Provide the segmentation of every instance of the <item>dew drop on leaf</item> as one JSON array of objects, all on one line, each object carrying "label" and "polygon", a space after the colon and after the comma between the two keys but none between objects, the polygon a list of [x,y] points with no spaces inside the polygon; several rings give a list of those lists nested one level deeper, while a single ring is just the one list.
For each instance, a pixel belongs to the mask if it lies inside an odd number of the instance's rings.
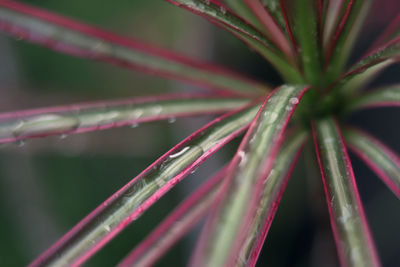
[{"label": "dew drop on leaf", "polygon": [[162,110],[162,107],[160,106],[154,106],[156,107],[152,108],[152,112],[156,115],[160,114]]},{"label": "dew drop on leaf", "polygon": [[18,147],[23,147],[25,144],[26,143],[25,140],[20,140],[16,141],[16,143]]},{"label": "dew drop on leaf", "polygon": [[180,151],[174,154],[169,155],[169,158],[176,158],[182,155],[188,150],[191,148],[188,146],[184,148]]},{"label": "dew drop on leaf", "polygon": [[193,174],[197,171],[198,167],[194,168],[190,173],[191,174]]},{"label": "dew drop on leaf", "polygon": [[105,225],[104,228],[107,232],[111,232],[109,231],[111,230],[109,225]]},{"label": "dew drop on leaf", "polygon": [[295,105],[299,103],[299,102],[298,98],[294,97],[293,97],[289,99],[289,103],[293,105]]},{"label": "dew drop on leaf", "polygon": [[271,123],[275,122],[278,117],[278,114],[276,112],[266,111],[264,114],[265,118],[266,117],[268,125],[269,124],[273,124]]}]

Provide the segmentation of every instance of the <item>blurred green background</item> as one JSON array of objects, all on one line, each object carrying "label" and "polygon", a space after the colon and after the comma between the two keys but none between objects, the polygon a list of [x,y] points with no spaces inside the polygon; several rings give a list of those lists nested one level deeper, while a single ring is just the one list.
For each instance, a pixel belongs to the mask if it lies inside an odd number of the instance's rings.
[{"label": "blurred green background", "polygon": [[[99,132],[80,134],[61,139],[57,137],[31,140],[21,147],[15,144],[0,147],[0,266],[22,266],[27,264],[104,200],[183,138],[213,118],[211,117],[178,119],[174,124],[163,122],[142,124],[134,129],[127,127]],[[119,68],[102,63],[71,57],[0,35],[0,111],[6,111],[79,102],[130,97],[176,91],[200,90],[187,85]],[[129,37],[176,51],[202,61],[217,62],[277,86],[281,81],[271,67],[239,41],[202,19],[161,0],[123,0],[118,2],[86,0],[54,1],[43,0],[26,2]],[[304,171],[304,159],[301,159],[285,193],[261,255],[259,266],[337,266],[336,254],[330,229],[328,216],[319,176]],[[180,184],[88,262],[86,266],[113,266],[152,230],[171,209],[228,160],[234,152],[239,140],[235,140]],[[399,244],[400,204],[391,192],[357,159],[352,158],[371,227],[384,266],[400,266]],[[371,131],[400,153],[399,111],[394,109],[368,111],[355,115],[349,120]],[[369,21],[352,58],[356,60],[396,12],[387,7],[384,17],[378,11]],[[159,262],[156,266],[185,266],[200,228],[199,226]],[[375,84],[383,84],[398,81],[399,68],[392,67]]]}]

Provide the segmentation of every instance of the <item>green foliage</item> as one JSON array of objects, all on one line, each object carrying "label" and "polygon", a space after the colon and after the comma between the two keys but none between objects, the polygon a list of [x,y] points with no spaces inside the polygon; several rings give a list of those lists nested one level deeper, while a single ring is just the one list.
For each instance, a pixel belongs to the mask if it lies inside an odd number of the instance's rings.
[{"label": "green foliage", "polygon": [[[346,67],[354,44],[372,4],[370,0],[340,1],[334,2],[308,0],[294,1],[230,0],[223,3],[212,0],[166,0],[174,5],[136,1],[100,6],[93,13],[94,0],[76,5],[61,3],[38,3],[41,8],[14,1],[0,1],[0,31],[17,38],[12,41],[24,67],[29,83],[60,99],[59,91],[73,98],[93,99],[116,95],[126,99],[0,113],[0,143],[10,155],[0,155],[4,162],[5,173],[26,178],[21,181],[5,179],[3,193],[10,206],[0,209],[0,214],[15,214],[0,223],[1,230],[18,220],[17,226],[2,235],[5,241],[0,244],[0,251],[11,251],[4,262],[8,265],[25,263],[39,253],[32,248],[39,235],[33,231],[27,235],[23,217],[40,224],[44,221],[49,224],[49,240],[59,235],[111,193],[117,191],[31,264],[31,266],[77,266],[87,262],[94,265],[113,265],[148,233],[169,208],[175,206],[180,182],[195,171],[213,154],[240,135],[246,132],[228,166],[219,172],[222,182],[200,188],[173,212],[171,216],[132,252],[146,266],[155,262],[203,217],[207,218],[190,262],[194,266],[255,266],[295,163],[304,146],[315,146],[315,155],[305,159],[312,175],[316,173],[315,167],[319,164],[332,228],[340,263],[344,266],[380,266],[379,259],[359,195],[347,149],[352,148],[380,177],[396,195],[400,192],[400,161],[395,152],[370,136],[346,126],[348,116],[357,110],[381,107],[400,107],[399,84],[376,89],[366,93],[362,91],[378,73],[398,62],[400,57],[399,19],[395,20],[367,53],[351,67]],[[224,30],[217,33],[229,38],[235,37],[254,51],[280,74],[284,84],[274,88],[228,68],[193,59],[184,52],[204,59],[212,40],[205,37],[209,25],[201,22],[197,14]],[[21,147],[27,140],[41,149],[51,143],[68,143],[60,149],[66,156],[52,156],[39,163],[37,170],[30,172],[29,156],[18,156],[11,144],[17,142]],[[138,124],[151,121],[168,120],[171,124],[178,117],[191,117],[186,120],[190,126],[195,115],[214,115],[224,113],[194,133],[184,127],[177,130],[167,129],[162,123],[142,132]],[[49,12],[42,7],[137,37],[141,35],[144,43],[114,34]],[[176,94],[177,82],[209,90],[205,93]],[[66,155],[91,150],[90,146],[99,151],[104,151],[104,158],[98,156],[92,161],[85,156],[73,159]],[[145,166],[170,145],[183,136],[189,136],[146,168]],[[14,235],[30,242],[31,255],[23,254],[25,249],[12,239]],[[310,178],[310,191],[322,199],[321,183]],[[48,215],[51,209],[63,226],[57,228],[45,219]],[[169,260],[176,254],[180,265],[187,261],[181,250],[176,250],[165,264],[174,265]],[[148,42],[177,47],[181,54],[147,44]],[[36,93],[32,91],[21,104],[35,100]],[[119,266],[136,266],[134,261],[124,260]],[[144,98],[127,99],[133,90],[135,96],[152,95]],[[155,92],[175,91],[165,96],[154,96]],[[164,78],[141,77],[136,71]],[[87,135],[75,133],[93,132],[88,141],[81,141]],[[36,184],[30,180],[39,175],[42,182]],[[39,45],[45,48],[22,44],[21,40]],[[101,61],[102,65],[83,61],[86,59]],[[127,125],[136,128],[128,132],[127,128],[115,129]],[[53,141],[52,135],[60,136],[63,140]],[[48,53],[47,48],[64,54]],[[138,175],[132,180],[120,177]],[[165,78],[172,79],[175,83],[165,83]],[[225,47],[233,55],[238,52]],[[191,17],[184,9],[197,15]],[[172,135],[175,141],[165,141]],[[18,169],[16,162],[26,167]],[[92,164],[102,166],[98,171]],[[25,229],[18,234],[17,227]],[[122,73],[115,66],[125,69]],[[16,201],[18,194],[24,197]],[[47,137],[40,140],[29,139]]]}]

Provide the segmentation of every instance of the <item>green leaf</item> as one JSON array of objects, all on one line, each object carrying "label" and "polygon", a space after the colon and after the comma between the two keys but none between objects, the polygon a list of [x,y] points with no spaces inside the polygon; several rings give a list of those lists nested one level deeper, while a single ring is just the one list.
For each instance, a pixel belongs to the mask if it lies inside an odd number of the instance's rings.
[{"label": "green leaf", "polygon": [[325,86],[336,80],[342,71],[348,58],[350,52],[356,39],[370,7],[372,0],[353,0],[348,2],[348,6],[346,11],[338,25],[335,35],[328,51],[328,55],[326,59],[326,68],[325,79],[326,81]]},{"label": "green leaf", "polygon": [[326,195],[327,203],[331,219],[331,223],[338,252],[340,261],[342,266],[357,266],[361,267],[370,266],[379,266],[379,263],[362,206],[358,192],[351,164],[343,141],[338,127],[333,119],[328,118],[315,122],[313,125],[314,142],[321,173],[323,179]]},{"label": "green leaf", "polygon": [[369,50],[370,51],[372,51],[380,47],[391,40],[395,39],[396,37],[400,35],[400,14],[398,14],[390,23],[386,28],[371,46]]},{"label": "green leaf", "polygon": [[144,211],[150,207],[179,182],[188,175],[215,152],[245,130],[256,114],[260,105],[256,105],[233,112],[216,119],[188,137],[160,158],[109,198],[73,228],[47,251],[34,261],[30,266],[71,266],[79,266],[92,256],[132,222],[140,217]]},{"label": "green leaf", "polygon": [[293,18],[293,31],[301,52],[299,52],[302,62],[302,67],[306,77],[307,83],[314,86],[318,86],[321,75],[321,67],[322,69],[320,54],[321,50],[318,43],[317,14],[316,8],[307,0],[299,0],[295,1],[295,5],[288,9]]},{"label": "green leaf", "polygon": [[325,51],[329,50],[332,39],[333,39],[335,30],[339,23],[339,21],[342,16],[341,12],[346,1],[344,0],[338,0],[336,1],[325,1],[329,3],[327,3],[327,9],[325,13],[324,28],[323,33],[322,31],[323,37],[323,43],[324,51]]},{"label": "green leaf", "polygon": [[256,212],[256,216],[253,220],[250,229],[240,253],[241,264],[237,266],[254,266],[257,260],[267,234],[274,217],[284,190],[289,179],[302,145],[306,138],[306,132],[299,132],[285,139],[284,143],[278,154],[274,164],[263,187],[262,195]]},{"label": "green leaf", "polygon": [[242,18],[249,22],[252,25],[259,31],[265,33],[265,29],[264,31],[262,24],[259,21],[254,14],[247,6],[242,0],[225,0],[226,4],[236,13]]},{"label": "green leaf", "polygon": [[109,33],[95,28],[18,2],[2,1],[0,5],[0,30],[24,40],[42,45],[54,50],[80,57],[95,59],[124,67],[162,76],[190,82],[209,88],[242,94],[258,94],[267,89],[267,87],[221,67],[198,62],[173,53]]},{"label": "green leaf", "polygon": [[243,0],[246,4],[252,11],[256,15],[258,19],[266,30],[266,35],[287,57],[295,65],[295,57],[291,46],[287,37],[284,33],[284,30],[278,25],[273,16],[265,6],[258,0]]},{"label": "green leaf", "polygon": [[280,7],[280,1],[278,0],[260,0],[274,18],[277,23],[279,24],[280,28],[284,31],[287,36],[288,37],[289,37],[287,31],[286,24],[284,16]]},{"label": "green leaf", "polygon": [[217,190],[221,183],[227,172],[227,168],[225,166],[199,188],[193,192],[160,223],[157,227],[118,264],[118,267],[139,266],[153,266],[160,257],[183,236],[195,226],[210,210],[215,201]]},{"label": "green leaf", "polygon": [[344,132],[344,136],[351,149],[358,154],[396,195],[400,200],[400,157],[388,147],[383,144],[373,137],[358,130],[350,129],[346,129]]},{"label": "green leaf", "polygon": [[362,109],[378,107],[400,107],[400,85],[399,84],[386,87],[375,89],[371,91],[357,95],[353,97],[349,101],[347,105],[346,111],[352,111]]},{"label": "green leaf", "polygon": [[400,59],[400,36],[397,37],[371,53],[365,57],[351,68],[343,77],[336,86],[340,88],[341,91],[347,94],[351,94],[360,89],[366,84],[377,74],[382,70],[387,67],[399,61]]},{"label": "green leaf", "polygon": [[229,11],[222,5],[216,2],[205,0],[166,0],[169,2],[187,9],[208,19],[212,22],[230,32],[240,39],[270,62],[278,70],[285,80],[291,83],[302,83],[303,79],[297,69],[291,65],[283,54],[277,49],[275,45],[260,32],[250,25]]},{"label": "green leaf", "polygon": [[243,140],[229,168],[229,172],[219,193],[220,201],[212,217],[203,234],[205,238],[203,242],[199,244],[199,249],[194,260],[195,266],[232,266],[241,261],[238,256],[256,212],[262,195],[263,185],[274,164],[283,133],[291,116],[301,97],[305,91],[305,87],[295,86],[281,86],[273,92],[263,105]]},{"label": "green leaf", "polygon": [[139,123],[143,122],[194,115],[218,113],[239,108],[249,103],[249,100],[241,98],[226,98],[195,95],[182,95],[173,97],[175,96],[154,97],[129,100],[79,104],[68,106],[44,108],[32,110],[18,111],[0,114],[0,143],[7,143],[37,137],[43,137],[55,135],[62,135],[101,130],[129,125],[135,126]]}]

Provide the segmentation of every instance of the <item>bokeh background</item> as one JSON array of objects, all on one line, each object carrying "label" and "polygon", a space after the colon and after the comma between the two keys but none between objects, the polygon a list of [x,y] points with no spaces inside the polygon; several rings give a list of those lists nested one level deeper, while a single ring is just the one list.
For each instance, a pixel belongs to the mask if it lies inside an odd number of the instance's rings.
[{"label": "bokeh background", "polygon": [[[62,139],[58,137],[31,140],[23,144],[11,144],[0,147],[0,266],[24,266],[48,247],[99,204],[183,138],[210,120],[210,116],[176,120],[173,124],[166,122],[147,123],[133,129],[129,127],[69,136]],[[161,93],[200,90],[188,85],[123,69],[105,64],[64,55],[0,34],[0,112],[38,107],[107,99],[113,99]],[[82,1],[76,0],[62,1],[43,0],[26,2],[144,42],[158,45],[200,60],[219,63],[274,85],[279,85],[281,80],[270,66],[255,53],[221,29],[198,17],[161,0]],[[306,172],[304,168],[305,160],[301,158],[282,200],[257,266],[338,266],[320,177],[316,173]],[[113,266],[139,242],[184,198],[232,156],[239,142],[235,140],[211,158],[207,162],[164,197],[152,208],[88,262],[86,266]],[[357,181],[377,247],[384,266],[400,266],[400,202],[361,161],[352,156]],[[360,112],[352,116],[349,121],[373,133],[400,154],[400,110],[387,108]],[[400,9],[396,1],[380,1],[376,0],[352,55],[352,61],[358,59]],[[201,226],[199,225],[160,261],[156,266],[185,266]],[[369,87],[399,82],[400,67],[391,67],[377,78]]]}]

